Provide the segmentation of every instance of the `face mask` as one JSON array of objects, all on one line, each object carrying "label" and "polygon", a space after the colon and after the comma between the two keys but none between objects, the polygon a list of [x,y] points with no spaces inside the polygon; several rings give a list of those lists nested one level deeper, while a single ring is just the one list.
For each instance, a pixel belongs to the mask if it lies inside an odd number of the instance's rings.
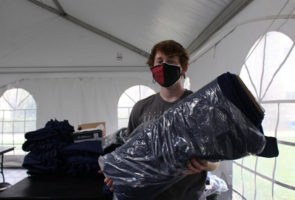
[{"label": "face mask", "polygon": [[170,87],[176,83],[180,77],[180,66],[170,64],[166,63],[161,64],[163,65],[158,65],[151,68],[149,69],[152,71],[153,77],[161,86],[166,87]]}]

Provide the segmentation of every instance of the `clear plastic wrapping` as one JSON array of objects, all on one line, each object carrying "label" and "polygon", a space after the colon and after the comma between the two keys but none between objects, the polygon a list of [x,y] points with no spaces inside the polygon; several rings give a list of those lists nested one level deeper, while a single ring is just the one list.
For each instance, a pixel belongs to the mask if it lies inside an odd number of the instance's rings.
[{"label": "clear plastic wrapping", "polygon": [[205,192],[205,194],[206,196],[219,195],[223,192],[229,191],[226,183],[224,180],[209,172],[208,171],[207,179],[209,183],[209,187]]},{"label": "clear plastic wrapping", "polygon": [[106,148],[111,147],[111,145],[121,145],[125,143],[128,139],[127,132],[127,128],[124,127],[120,129],[112,134],[110,134],[102,138],[102,146],[103,150],[108,149]]},{"label": "clear plastic wrapping", "polygon": [[129,200],[137,199],[146,200],[152,199],[174,183],[185,176],[180,173],[188,169],[185,163],[191,158],[214,162],[224,160],[234,160],[251,154],[256,155],[262,152],[266,143],[264,135],[245,117],[243,113],[224,96],[216,79],[201,89],[182,100],[181,102],[167,110],[160,118],[145,125],[141,125],[134,130],[130,139],[114,151],[99,158],[99,164],[106,177],[112,178],[115,198],[122,200],[128,199]]}]

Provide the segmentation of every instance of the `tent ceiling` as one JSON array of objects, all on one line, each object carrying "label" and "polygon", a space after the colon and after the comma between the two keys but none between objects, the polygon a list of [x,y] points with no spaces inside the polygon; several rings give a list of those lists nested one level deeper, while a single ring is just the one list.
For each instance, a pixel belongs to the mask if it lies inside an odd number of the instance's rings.
[{"label": "tent ceiling", "polygon": [[[20,0],[13,1],[1,0],[2,4],[13,10],[2,13],[2,22],[9,24],[5,29],[1,42],[11,50],[0,50],[0,57],[4,58],[0,64],[0,70],[9,67],[38,67],[93,66],[143,66],[152,46],[159,41],[170,39],[176,40],[192,53],[198,48],[216,31],[252,0],[187,0],[183,1],[177,0],[104,0],[100,1],[94,0],[28,0],[26,4]],[[10,11],[14,11],[15,15],[24,16],[18,22],[8,19],[8,15],[15,16]],[[117,62],[115,55],[123,52],[123,62]],[[88,56],[84,59],[78,56],[83,54]],[[30,30],[22,31],[29,25]],[[90,30],[96,34],[86,33]],[[15,35],[9,35],[13,31]],[[32,34],[26,36],[22,34]],[[95,52],[101,56],[96,56]],[[44,13],[41,17],[40,13]]]}]

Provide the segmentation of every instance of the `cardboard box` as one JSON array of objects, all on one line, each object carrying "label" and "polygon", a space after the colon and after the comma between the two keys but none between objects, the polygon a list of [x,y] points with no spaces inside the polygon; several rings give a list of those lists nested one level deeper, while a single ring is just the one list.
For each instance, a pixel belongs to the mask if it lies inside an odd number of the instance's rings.
[{"label": "cardboard box", "polygon": [[105,122],[99,122],[95,123],[91,123],[78,125],[78,130],[91,129],[96,129],[101,125],[103,125],[104,129],[100,129],[103,130],[105,130],[105,126]]},{"label": "cardboard box", "polygon": [[75,143],[80,142],[86,141],[101,140],[104,135],[105,137],[105,130],[106,132],[105,126],[105,122],[98,122],[96,123],[91,123],[78,125],[78,131],[74,132],[73,134],[73,138]]},{"label": "cardboard box", "polygon": [[102,130],[97,129],[99,130],[85,131],[81,132],[77,132],[73,133],[73,136],[72,134],[74,141],[74,143],[82,142],[87,141],[91,141],[102,140]]}]

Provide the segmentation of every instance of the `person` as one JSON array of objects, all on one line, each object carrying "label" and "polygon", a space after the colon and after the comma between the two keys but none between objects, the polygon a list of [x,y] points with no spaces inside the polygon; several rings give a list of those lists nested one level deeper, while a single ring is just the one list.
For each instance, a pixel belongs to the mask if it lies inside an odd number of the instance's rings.
[{"label": "person", "polygon": [[[127,134],[130,135],[136,127],[151,120],[156,119],[162,115],[169,108],[189,95],[193,93],[193,92],[184,88],[182,84],[181,77],[184,77],[188,69],[188,64],[189,58],[188,54],[182,45],[172,40],[166,40],[156,44],[152,49],[147,64],[150,68],[154,79],[161,87],[160,92],[139,101],[135,104],[130,115],[127,130]],[[186,176],[156,197],[155,200],[201,200],[206,199],[204,194],[207,171],[214,171],[219,165],[219,163],[213,163],[201,160],[191,159],[187,164],[189,171],[182,173],[188,176]],[[108,186],[112,186],[112,181],[109,177],[104,180]],[[112,187],[110,191],[114,191]]]}]

